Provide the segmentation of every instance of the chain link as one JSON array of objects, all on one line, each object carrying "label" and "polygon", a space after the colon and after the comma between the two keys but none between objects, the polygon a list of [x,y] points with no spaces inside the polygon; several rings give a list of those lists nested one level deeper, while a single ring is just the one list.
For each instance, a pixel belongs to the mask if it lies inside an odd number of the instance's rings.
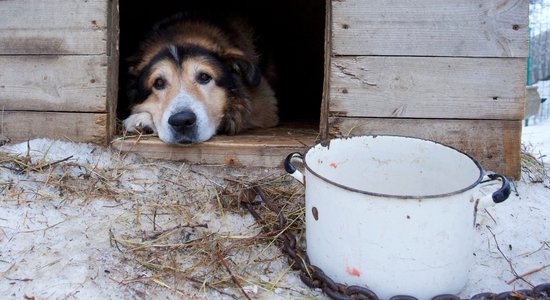
[{"label": "chain link", "polygon": [[[254,200],[257,194],[269,210],[277,215],[278,221],[275,228],[277,232],[272,231],[266,227],[262,227],[266,233],[277,235],[282,244],[281,247],[282,251],[288,255],[290,266],[295,270],[300,270],[299,276],[303,283],[313,289],[320,289],[329,297],[336,300],[377,300],[379,299],[375,292],[367,288],[353,285],[349,286],[335,282],[318,267],[310,263],[306,252],[298,247],[296,237],[291,233],[285,230],[286,223],[286,219],[281,211],[278,207],[264,192],[259,186],[241,191],[241,202],[249,211],[255,219],[258,224],[265,226],[266,222],[254,208]],[[544,283],[535,287],[531,290],[524,290],[510,291],[497,294],[495,293],[482,293],[472,296],[469,300],[550,300],[550,283]],[[432,300],[462,300],[456,295],[444,294],[433,297]],[[393,296],[390,300],[419,300],[412,296],[404,295]]]}]

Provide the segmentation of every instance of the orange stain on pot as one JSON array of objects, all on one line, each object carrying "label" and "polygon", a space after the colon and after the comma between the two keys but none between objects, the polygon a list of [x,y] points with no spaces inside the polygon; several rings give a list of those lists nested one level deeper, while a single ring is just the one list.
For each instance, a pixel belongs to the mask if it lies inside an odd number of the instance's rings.
[{"label": "orange stain on pot", "polygon": [[358,277],[362,276],[361,275],[360,271],[355,268],[351,267],[347,267],[346,270],[347,273],[352,276]]}]

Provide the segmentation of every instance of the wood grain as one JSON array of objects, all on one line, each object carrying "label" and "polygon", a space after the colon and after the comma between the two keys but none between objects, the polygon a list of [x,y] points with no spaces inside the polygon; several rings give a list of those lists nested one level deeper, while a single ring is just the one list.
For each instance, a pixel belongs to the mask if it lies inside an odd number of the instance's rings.
[{"label": "wood grain", "polygon": [[103,113],[69,113],[47,112],[9,111],[4,111],[1,115],[1,134],[12,140],[12,142],[19,142],[37,138],[66,139],[76,142],[90,142],[104,145],[107,141],[107,114]]},{"label": "wood grain", "polygon": [[502,57],[526,57],[528,53],[528,0],[488,0],[484,1],[472,0],[451,1],[429,0],[347,0],[343,1],[332,1],[333,17],[332,29],[333,33],[334,53],[338,55],[379,55],[420,56]]},{"label": "wood grain", "polygon": [[22,56],[0,56],[0,106],[5,110],[15,110],[93,112],[107,112],[106,101],[108,71],[106,55],[59,56],[39,55],[24,55]]},{"label": "wood grain", "polygon": [[511,178],[519,178],[520,168],[521,121],[505,120],[468,120],[434,119],[349,118],[332,117],[329,121],[331,125],[331,136],[372,135],[393,135],[417,137],[436,141],[450,146],[467,153],[479,161],[485,169],[500,173]]},{"label": "wood grain", "polygon": [[319,124],[320,134],[322,139],[326,139],[328,137],[329,129],[328,121],[329,111],[330,92],[331,80],[331,69],[332,51],[331,28],[330,24],[332,24],[332,8],[331,1],[326,1],[325,24],[325,30],[324,34],[325,38],[324,47],[324,69],[322,98],[320,112],[320,126]]},{"label": "wood grain", "polygon": [[365,56],[361,57],[333,57],[331,66],[330,101],[329,107],[331,114],[342,116],[378,117],[495,119],[505,119],[522,120],[524,113],[525,81],[526,61],[521,58],[461,58],[439,57],[398,57]]},{"label": "wood grain", "polygon": [[119,0],[111,0],[110,2],[108,24],[108,51],[107,56],[108,64],[107,71],[106,110],[108,113],[107,134],[107,140],[111,140],[116,130],[119,83],[119,67],[120,55],[119,51],[120,37],[120,25]]},{"label": "wood grain", "polygon": [[50,0],[46,1],[34,0],[2,0],[0,4],[2,15],[0,19],[0,54],[106,54],[107,26],[107,13],[109,0]]},{"label": "wood grain", "polygon": [[111,143],[114,148],[125,152],[137,153],[148,158],[178,160],[211,165],[246,166],[280,167],[284,158],[290,153],[297,151],[302,152],[314,144],[319,132],[316,129],[285,127],[253,130],[234,136],[219,135],[206,142],[187,146],[167,145],[155,137],[116,139]]}]

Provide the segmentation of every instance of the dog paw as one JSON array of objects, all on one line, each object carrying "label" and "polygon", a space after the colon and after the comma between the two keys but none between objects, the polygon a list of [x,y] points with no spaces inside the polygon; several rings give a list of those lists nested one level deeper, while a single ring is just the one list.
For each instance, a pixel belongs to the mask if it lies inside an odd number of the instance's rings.
[{"label": "dog paw", "polygon": [[148,134],[157,133],[157,131],[154,125],[151,114],[146,112],[139,113],[133,114],[123,121],[123,124],[127,132],[132,132]]}]

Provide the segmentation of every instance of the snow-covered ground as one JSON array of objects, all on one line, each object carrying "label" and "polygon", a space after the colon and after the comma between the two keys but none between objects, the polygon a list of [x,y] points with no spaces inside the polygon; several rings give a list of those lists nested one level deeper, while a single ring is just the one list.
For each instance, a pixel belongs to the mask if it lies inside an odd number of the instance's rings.
[{"label": "snow-covered ground", "polygon": [[[193,241],[215,237],[241,242],[259,233],[252,218],[246,211],[223,211],[215,200],[219,198],[216,190],[228,176],[240,178],[286,177],[281,170],[213,169],[174,162],[145,160],[133,155],[127,155],[92,145],[46,140],[34,140],[27,143],[0,147],[3,153],[0,171],[0,294],[2,299],[122,299],[197,298],[202,299],[243,298],[242,291],[236,288],[214,288],[208,284],[219,279],[205,271],[194,278],[172,280],[156,276],[154,264],[163,264],[153,256],[137,265],[133,255],[150,236],[168,229],[187,228],[178,232],[178,238]],[[535,183],[525,180],[515,181],[513,195],[505,202],[490,208],[479,216],[475,248],[475,263],[469,276],[469,281],[460,296],[464,298],[485,291],[500,292],[524,288],[550,281],[550,180]],[[299,281],[296,273],[289,270],[285,259],[274,245],[268,244],[258,246],[252,245],[243,253],[228,252],[227,262],[250,298],[315,298],[324,297],[320,291],[311,290]],[[550,162],[550,120],[523,129],[523,143],[534,156]],[[179,259],[185,254],[192,264],[194,258],[181,250],[169,253]],[[246,259],[256,262],[247,268],[239,265]],[[513,272],[519,275],[530,273],[518,280]],[[228,242],[220,239],[218,244],[223,246]],[[208,253],[200,253],[201,257],[208,257]],[[136,248],[127,250],[134,242]]]},{"label": "snow-covered ground", "polygon": [[522,134],[522,142],[532,154],[537,155],[546,156],[543,158],[546,163],[550,163],[550,118],[537,124],[531,126],[523,127]]}]

